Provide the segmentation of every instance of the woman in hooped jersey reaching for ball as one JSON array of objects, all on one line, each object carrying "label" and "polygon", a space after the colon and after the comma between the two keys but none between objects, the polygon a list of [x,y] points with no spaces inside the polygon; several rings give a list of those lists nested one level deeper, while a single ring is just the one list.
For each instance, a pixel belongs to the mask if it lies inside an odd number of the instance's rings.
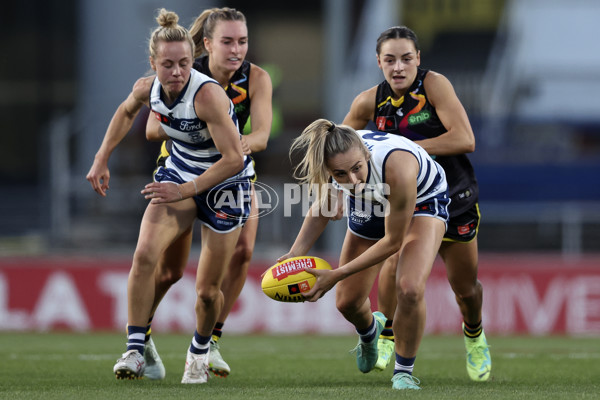
[{"label": "woman in hooped jersey reaching for ball", "polygon": [[[478,260],[477,235],[480,217],[478,205],[478,186],[472,166],[465,153],[473,152],[475,145],[474,135],[466,113],[450,82],[441,74],[420,68],[420,52],[415,32],[405,27],[398,26],[387,29],[378,37],[376,48],[377,62],[385,78],[383,82],[361,93],[355,98],[343,123],[361,130],[370,122],[374,122],[379,130],[402,136],[415,141],[427,151],[444,168],[448,182],[450,199],[448,228],[439,251],[446,267],[448,278],[463,317],[463,329],[467,358],[466,366],[469,377],[476,382],[489,380],[491,369],[491,359],[482,324],[483,288],[477,278]],[[398,255],[394,255],[385,263],[380,274],[378,289],[379,308],[389,319],[395,312],[395,267]],[[394,346],[390,320],[379,340],[379,358],[375,369],[384,370],[392,358]]]},{"label": "woman in hooped jersey reaching for ball", "polygon": [[[356,348],[357,366],[365,374],[373,369],[378,358],[377,340],[385,324],[385,317],[379,312],[372,313],[369,295],[383,261],[398,252],[396,282],[398,289],[396,295],[397,307],[394,316],[394,329],[397,351],[407,357],[415,357],[424,331],[425,323],[425,285],[446,228],[448,198],[444,170],[419,146],[406,138],[375,131],[356,131],[350,127],[322,120],[313,121],[293,143],[291,152],[297,151],[305,154],[296,170],[296,177],[312,188],[321,188],[318,199],[312,206],[290,251],[277,261],[306,254],[324,230],[330,218],[329,211],[338,209],[334,202],[341,190],[348,198],[348,228],[342,248],[338,268],[334,270],[305,269],[317,277],[316,285],[304,296],[310,301],[316,301],[336,284],[336,306],[345,318],[355,326],[360,339]],[[394,389],[419,389],[419,380],[411,375],[410,371],[395,370],[392,380]]]},{"label": "woman in hooped jersey reaching for ball", "polygon": [[[272,85],[270,77],[266,71],[245,59],[248,49],[248,31],[244,14],[236,9],[225,7],[208,9],[198,16],[190,28],[190,32],[196,46],[194,69],[218,81],[234,104],[239,130],[242,134],[247,121],[251,124],[251,132],[240,137],[245,156],[250,155],[266,149],[271,129],[272,117]],[[255,243],[258,225],[257,210],[255,194],[252,187],[251,215],[244,225],[221,286],[224,298],[223,306],[211,336],[209,358],[210,371],[221,377],[227,377],[231,368],[221,355],[219,343],[225,321],[241,292],[245,282]],[[146,344],[149,350],[144,353],[147,364],[145,376],[151,379],[164,379],[165,369],[151,337],[151,323],[155,312],[160,302],[171,286],[183,276],[191,249],[193,229],[191,225],[188,230],[181,234],[163,255],[155,273],[156,286],[154,302],[151,315],[147,325]],[[163,140],[158,165],[162,165],[171,152],[172,142],[166,135],[155,117],[151,114],[148,119],[146,135],[149,140],[156,141]]]}]

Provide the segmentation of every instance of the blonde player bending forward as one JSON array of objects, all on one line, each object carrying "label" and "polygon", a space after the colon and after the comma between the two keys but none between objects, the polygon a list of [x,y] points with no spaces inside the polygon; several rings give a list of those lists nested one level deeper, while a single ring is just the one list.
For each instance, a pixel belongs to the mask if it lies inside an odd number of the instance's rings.
[{"label": "blonde player bending forward", "polygon": [[394,389],[420,389],[418,379],[412,376],[413,367],[425,324],[425,285],[446,229],[448,198],[444,171],[420,146],[405,138],[376,131],[357,131],[346,125],[338,126],[329,121],[321,119],[314,122],[294,141],[291,150],[303,152],[304,156],[296,171],[296,177],[313,188],[328,188],[320,191],[319,200],[313,204],[290,251],[279,259],[305,255],[323,231],[331,218],[324,211],[335,209],[331,202],[338,198],[336,192],[342,191],[348,199],[348,226],[339,261],[340,267],[331,271],[306,269],[317,277],[316,285],[305,295],[308,301],[316,301],[337,283],[336,306],[345,318],[354,325],[359,335],[359,341],[356,349],[358,369],[364,373],[372,370],[378,358],[377,339],[385,323],[385,317],[379,312],[372,313],[369,295],[383,261],[395,253],[399,253],[396,280],[398,306],[394,318],[394,326],[396,362],[392,380]]}]

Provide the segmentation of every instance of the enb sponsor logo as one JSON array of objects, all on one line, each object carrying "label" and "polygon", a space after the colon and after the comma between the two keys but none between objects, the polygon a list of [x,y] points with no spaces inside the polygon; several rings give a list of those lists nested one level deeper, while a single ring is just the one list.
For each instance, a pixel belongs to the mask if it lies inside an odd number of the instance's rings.
[{"label": "enb sponsor logo", "polygon": [[413,125],[423,123],[429,119],[431,118],[431,114],[429,111],[425,110],[413,115],[412,115],[408,117],[408,123],[409,125]]},{"label": "enb sponsor logo", "polygon": [[211,189],[208,194],[208,207],[215,213],[218,218],[225,219],[233,218],[238,219],[245,208],[249,212],[252,201],[254,201],[258,212],[253,215],[249,215],[247,219],[258,218],[264,216],[274,211],[279,202],[279,197],[274,189],[264,183],[256,182],[252,185],[246,180],[234,181],[219,185]]}]

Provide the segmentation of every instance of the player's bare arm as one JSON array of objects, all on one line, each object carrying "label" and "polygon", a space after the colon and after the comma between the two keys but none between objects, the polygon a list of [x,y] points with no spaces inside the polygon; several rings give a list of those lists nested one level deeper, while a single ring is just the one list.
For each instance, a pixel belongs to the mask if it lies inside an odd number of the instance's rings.
[{"label": "player's bare arm", "polygon": [[263,151],[267,148],[267,143],[270,135],[273,115],[272,110],[272,84],[270,76],[267,72],[256,65],[252,64],[250,72],[250,79],[249,94],[251,99],[250,112],[251,133],[242,137],[247,144],[251,154]]},{"label": "player's bare arm", "polygon": [[203,174],[191,181],[175,186],[171,183],[154,182],[147,184],[141,193],[145,195],[153,194],[151,203],[156,204],[177,201],[192,197],[209,189],[240,172],[243,168],[244,160],[238,131],[228,112],[230,101],[222,87],[217,84],[207,83],[198,92],[195,99],[195,108],[197,116],[206,123],[214,143],[222,156],[219,160],[208,168]]},{"label": "player's bare arm", "polygon": [[306,270],[317,277],[317,281],[313,287],[305,296],[308,301],[316,301],[340,281],[353,274],[376,265],[400,250],[405,236],[413,216],[417,196],[416,183],[419,167],[418,161],[412,154],[398,150],[390,155],[386,164],[386,183],[390,186],[389,205],[389,213],[385,219],[385,236],[358,257],[344,265],[332,271],[322,271]]},{"label": "player's bare arm", "polygon": [[376,86],[360,93],[353,101],[348,113],[343,120],[342,124],[350,126],[355,129],[364,129],[368,123],[368,122],[372,120],[374,116],[374,106],[377,87]]},{"label": "player's bare arm", "polygon": [[473,152],[475,148],[475,139],[466,111],[457,96],[452,85],[448,79],[442,75],[434,72],[429,72],[424,81],[424,85],[429,101],[435,108],[439,118],[448,131],[438,137],[417,141],[429,154],[436,155],[455,155]]},{"label": "player's bare arm", "polygon": [[[214,143],[222,157],[199,177],[196,180],[198,194],[210,188],[241,171],[244,164],[243,154],[239,138],[239,132],[228,112],[230,104],[230,100],[221,86],[209,83],[204,85],[196,96],[195,103],[196,112],[199,118],[205,121]],[[192,184],[186,184],[190,193],[194,188]]]},{"label": "player's bare arm", "polygon": [[341,279],[375,265],[399,251],[413,216],[417,195],[416,183],[419,169],[419,165],[415,156],[410,153],[402,151],[396,151],[391,153],[386,163],[386,182],[389,186],[390,193],[388,197],[389,214],[385,218],[385,236],[378,241],[360,256],[337,269]]},{"label": "player's bare arm", "polygon": [[108,161],[113,151],[128,133],[136,117],[141,109],[145,105],[149,105],[150,88],[152,83],[153,77],[145,77],[138,80],[134,85],[132,91],[128,96],[123,103],[121,103],[113,116],[105,134],[103,141],[96,155],[92,166],[86,177],[94,189],[99,195],[106,196],[106,191],[109,187],[110,173],[108,167]]}]

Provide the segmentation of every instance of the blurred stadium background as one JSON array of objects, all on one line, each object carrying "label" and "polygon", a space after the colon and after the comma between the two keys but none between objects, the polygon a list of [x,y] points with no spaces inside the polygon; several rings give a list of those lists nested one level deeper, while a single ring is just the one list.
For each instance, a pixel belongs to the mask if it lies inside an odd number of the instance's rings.
[{"label": "blurred stadium background", "polygon": [[[145,113],[111,158],[111,187],[108,198],[99,198],[84,179],[115,108],[128,94],[136,78],[148,72],[147,41],[157,8],[164,7],[176,11],[185,27],[205,8],[217,6],[238,7],[248,18],[250,41],[248,59],[270,71],[274,84],[274,108],[276,117],[268,149],[256,157],[259,180],[281,192],[284,183],[292,182],[288,150],[292,139],[310,122],[321,117],[341,121],[357,93],[383,80],[375,60],[375,41],[380,32],[392,25],[404,24],[416,31],[422,47],[421,66],[443,73],[451,80],[469,115],[477,139],[477,151],[469,156],[479,177],[482,218],[479,237],[481,276],[486,292],[486,329],[500,333],[567,334],[600,334],[600,53],[598,49],[600,3],[594,0],[311,0],[294,3],[275,1],[103,0],[7,2],[2,13],[2,76],[3,152],[0,168],[0,330],[93,329],[122,329],[125,322],[124,285],[145,203],[138,190],[150,180],[159,145],[144,140]],[[261,297],[257,276],[291,245],[303,218],[298,209],[287,218],[281,206],[261,220],[251,276],[236,310],[227,323],[233,330],[279,332],[300,330],[335,333],[344,322],[336,313],[329,294],[321,305],[282,305]],[[441,265],[436,265],[428,290],[429,332],[455,332],[458,314]],[[193,275],[200,239],[198,230],[189,273],[166,303],[155,324],[167,330],[189,329],[191,305],[178,316],[173,312],[193,294]],[[346,226],[342,223],[331,224],[313,251],[335,263]],[[331,327],[308,323],[316,312],[333,316]],[[267,320],[256,313],[263,306],[272,312]]]}]

